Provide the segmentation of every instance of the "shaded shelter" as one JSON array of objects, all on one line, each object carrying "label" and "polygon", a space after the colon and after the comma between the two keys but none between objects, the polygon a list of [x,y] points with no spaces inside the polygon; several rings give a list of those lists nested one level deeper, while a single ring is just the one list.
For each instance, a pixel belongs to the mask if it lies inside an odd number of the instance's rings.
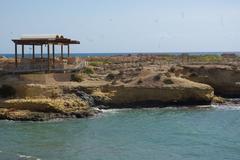
[{"label": "shaded shelter", "polygon": [[18,45],[21,45],[22,47],[22,51],[21,58],[24,59],[25,57],[24,47],[27,45],[28,46],[32,46],[32,59],[34,64],[36,58],[35,54],[35,48],[36,46],[40,46],[41,58],[42,60],[44,58],[43,53],[43,46],[46,45],[47,47],[47,53],[48,69],[49,71],[50,65],[50,58],[51,60],[50,53],[50,46],[52,46],[52,56],[53,68],[55,64],[55,46],[60,45],[61,47],[61,59],[65,58],[64,57],[64,46],[67,46],[67,54],[69,58],[70,56],[70,45],[73,44],[80,44],[80,41],[70,39],[65,37],[61,35],[35,35],[31,36],[24,36],[19,39],[15,39],[11,40],[15,43],[15,66],[17,69],[18,65]]}]

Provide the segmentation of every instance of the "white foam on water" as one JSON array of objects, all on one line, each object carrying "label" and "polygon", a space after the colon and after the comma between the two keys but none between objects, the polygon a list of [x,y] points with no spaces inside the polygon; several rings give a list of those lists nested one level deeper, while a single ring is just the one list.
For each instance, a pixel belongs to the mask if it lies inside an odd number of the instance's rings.
[{"label": "white foam on water", "polygon": [[24,155],[20,154],[17,154],[20,158],[24,158],[29,159],[33,157],[31,156]]},{"label": "white foam on water", "polygon": [[127,108],[125,109],[102,109],[100,110],[104,113],[117,113],[122,111],[126,111],[131,110],[133,109]]},{"label": "white foam on water", "polygon": [[211,105],[199,105],[197,106],[195,107],[197,108],[211,108]]},{"label": "white foam on water", "polygon": [[114,109],[101,109],[102,113],[115,113],[117,111]]},{"label": "white foam on water", "polygon": [[56,119],[52,119],[45,122],[60,122],[64,121],[64,118],[54,118]]},{"label": "white foam on water", "polygon": [[101,109],[101,113],[96,115],[97,116],[92,117],[93,119],[96,118],[102,117],[109,116],[121,113],[121,112],[133,110],[133,109],[126,108],[128,109],[125,108],[123,109]]},{"label": "white foam on water", "polygon": [[27,159],[31,159],[34,160],[32,159],[37,160],[42,160],[39,158],[27,155],[19,154],[17,154],[19,158]]},{"label": "white foam on water", "polygon": [[116,109],[101,109],[102,113],[109,113],[113,114],[125,111],[138,110],[138,109],[141,110],[179,110],[192,109],[196,108],[194,109],[208,109],[212,107],[211,105],[201,105],[197,106],[176,106],[160,107],[152,107],[146,108],[148,107],[142,108],[132,108]]},{"label": "white foam on water", "polygon": [[216,109],[227,110],[240,110],[240,105],[211,105],[212,107]]}]

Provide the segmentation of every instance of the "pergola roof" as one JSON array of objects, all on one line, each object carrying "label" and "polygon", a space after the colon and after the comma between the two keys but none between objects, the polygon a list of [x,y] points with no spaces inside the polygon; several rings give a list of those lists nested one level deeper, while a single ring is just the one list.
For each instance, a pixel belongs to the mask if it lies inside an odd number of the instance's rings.
[{"label": "pergola roof", "polygon": [[70,55],[70,44],[80,44],[80,41],[68,39],[69,38],[64,38],[64,36],[56,34],[57,35],[33,35],[23,36],[19,39],[15,39],[11,40],[15,43],[15,65],[17,69],[18,63],[18,45],[22,45],[22,58],[24,58],[24,46],[27,45],[32,45],[32,59],[34,64],[35,62],[35,46],[38,45],[41,47],[41,59],[43,59],[43,46],[46,45],[47,45],[47,53],[48,71],[50,68],[50,44],[52,47],[52,58],[53,68],[55,65],[55,45],[60,45],[61,47],[61,59],[63,60],[64,57],[63,52],[64,45],[66,45],[68,48],[68,58]]},{"label": "pergola roof", "polygon": [[69,38],[65,38],[61,35],[30,35],[26,36],[23,36],[19,39],[15,39],[11,40],[16,44],[21,45],[37,45],[54,44],[61,44],[65,45],[74,44],[80,44],[80,41],[68,39]]}]

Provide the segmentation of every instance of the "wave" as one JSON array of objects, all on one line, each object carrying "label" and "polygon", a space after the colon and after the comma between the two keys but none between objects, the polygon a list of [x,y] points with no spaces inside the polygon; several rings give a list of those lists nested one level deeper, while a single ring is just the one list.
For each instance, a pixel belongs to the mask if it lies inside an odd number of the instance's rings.
[{"label": "wave", "polygon": [[104,113],[117,113],[121,111],[125,111],[134,110],[130,108],[125,108],[123,109],[102,109],[100,110]]},{"label": "wave", "polygon": [[31,156],[30,156],[18,154],[19,159],[20,158],[24,158],[29,159],[33,157]]},{"label": "wave", "polygon": [[39,158],[27,155],[19,154],[17,154],[18,157],[22,159],[26,159],[37,160],[42,160]]},{"label": "wave", "polygon": [[182,109],[197,108],[209,108],[212,106],[210,105],[191,105],[193,106],[189,105],[191,106],[174,106],[158,107],[139,107],[133,108],[135,107],[131,108],[122,108],[116,109],[118,108],[110,109],[101,109],[102,112],[115,112],[122,111],[137,110],[149,110],[164,109]]},{"label": "wave", "polygon": [[216,109],[227,110],[240,110],[240,106],[236,106],[224,105],[212,105],[212,107]]},{"label": "wave", "polygon": [[223,104],[215,104],[211,105],[212,107],[216,109],[231,110],[240,110],[240,98],[235,98],[233,99],[226,99],[226,102]]},{"label": "wave", "polygon": [[240,104],[224,104],[222,105],[211,105],[212,107],[216,109],[227,110],[240,110]]},{"label": "wave", "polygon": [[2,157],[2,156],[8,159],[16,159],[17,158],[19,160],[42,160],[40,158],[33,156],[27,155],[16,153],[9,152],[7,151],[8,152],[0,150],[0,154],[1,156],[0,157]]}]

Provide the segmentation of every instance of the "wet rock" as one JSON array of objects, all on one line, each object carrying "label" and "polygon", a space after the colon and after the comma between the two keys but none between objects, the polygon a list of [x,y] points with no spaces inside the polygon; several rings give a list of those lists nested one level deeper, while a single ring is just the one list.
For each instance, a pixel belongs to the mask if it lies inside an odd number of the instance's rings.
[{"label": "wet rock", "polygon": [[110,106],[103,105],[99,105],[97,106],[96,107],[96,108],[101,109],[110,109]]},{"label": "wet rock", "polygon": [[225,103],[225,99],[221,97],[215,96],[214,97],[212,101],[213,104],[221,104]]},{"label": "wet rock", "polygon": [[95,102],[93,97],[92,96],[88,94],[83,91],[77,90],[76,89],[74,93],[80,98],[84,101],[88,103],[91,107],[94,107],[95,106]]},{"label": "wet rock", "polygon": [[58,118],[69,118],[72,116],[68,116],[64,114],[58,113],[54,113],[48,112],[50,113],[42,112],[35,112],[27,110],[22,110],[0,109],[0,119],[5,120],[25,121],[45,121]]}]

